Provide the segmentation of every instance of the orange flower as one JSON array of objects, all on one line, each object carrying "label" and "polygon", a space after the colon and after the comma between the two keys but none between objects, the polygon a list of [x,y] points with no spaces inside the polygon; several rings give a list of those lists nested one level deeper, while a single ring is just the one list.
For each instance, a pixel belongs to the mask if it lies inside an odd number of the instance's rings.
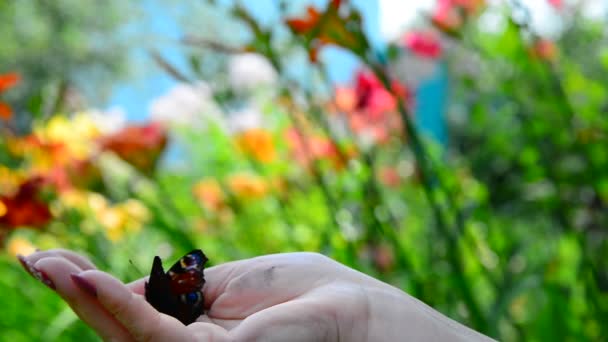
[{"label": "orange flower", "polygon": [[275,150],[271,135],[268,131],[261,129],[250,129],[239,134],[236,138],[237,144],[244,153],[261,162],[270,162],[274,160],[275,156]]},{"label": "orange flower", "polygon": [[[21,80],[19,74],[13,73],[9,73],[7,74],[0,75],[0,93],[1,93],[14,86]],[[0,101],[0,119],[7,121],[11,119],[13,113],[11,107],[5,103]]]},{"label": "orange flower", "polygon": [[233,193],[238,197],[249,199],[255,199],[263,197],[268,193],[268,187],[265,181],[259,176],[247,173],[239,173],[230,176],[227,181],[228,186]]},{"label": "orange flower", "polygon": [[285,21],[293,33],[304,36],[308,43],[309,56],[310,62],[316,62],[319,49],[326,45],[332,44],[343,47],[356,53],[362,55],[368,47],[368,43],[362,30],[362,25],[359,13],[352,12],[352,9],[348,7],[341,7],[341,0],[332,0],[327,6],[323,14],[310,5],[304,18],[290,18]]},{"label": "orange flower", "polygon": [[218,182],[214,179],[204,179],[195,184],[192,191],[196,199],[209,210],[214,211],[218,211],[225,207],[225,196]]},{"label": "orange flower", "polygon": [[310,31],[316,27],[321,17],[320,12],[310,5],[307,9],[307,16],[303,18],[295,18],[287,19],[286,22],[287,24],[294,32],[302,34]]},{"label": "orange flower", "polygon": [[0,93],[3,92],[19,83],[20,79],[21,79],[19,74],[15,73],[6,73],[8,74],[4,74],[0,75]]}]

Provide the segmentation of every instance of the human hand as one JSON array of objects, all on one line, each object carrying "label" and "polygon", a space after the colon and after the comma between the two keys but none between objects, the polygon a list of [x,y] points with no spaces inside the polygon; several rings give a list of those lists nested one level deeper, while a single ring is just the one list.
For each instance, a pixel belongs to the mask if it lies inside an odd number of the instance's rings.
[{"label": "human hand", "polygon": [[19,259],[31,273],[55,289],[83,321],[90,325],[104,340],[127,341],[357,341],[432,340],[483,340],[487,338],[443,316],[421,302],[397,289],[338,263],[322,255],[313,253],[294,253],[270,255],[223,264],[205,270],[206,285],[203,289],[207,313],[187,327],[174,318],[158,312],[146,302],[143,295],[145,278],[126,285],[108,274],[97,270],[83,257],[67,250],[52,250],[33,254]]}]

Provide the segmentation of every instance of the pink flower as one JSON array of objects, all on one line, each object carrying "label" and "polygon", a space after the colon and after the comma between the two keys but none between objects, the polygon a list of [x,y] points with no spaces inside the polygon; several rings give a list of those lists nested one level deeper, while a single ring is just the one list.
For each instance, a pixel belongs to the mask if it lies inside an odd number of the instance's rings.
[{"label": "pink flower", "polygon": [[563,7],[563,1],[561,0],[547,0],[549,4],[557,10],[561,10]]},{"label": "pink flower", "polygon": [[441,43],[438,36],[434,33],[430,31],[414,31],[406,34],[404,38],[405,45],[416,55],[425,58],[433,59],[437,59],[441,56],[442,52],[442,48]]}]

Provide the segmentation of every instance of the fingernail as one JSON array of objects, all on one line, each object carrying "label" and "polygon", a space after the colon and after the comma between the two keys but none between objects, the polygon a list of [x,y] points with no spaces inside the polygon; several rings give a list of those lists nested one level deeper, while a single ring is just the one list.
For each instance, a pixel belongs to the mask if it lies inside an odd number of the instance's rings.
[{"label": "fingernail", "polygon": [[25,257],[19,254],[18,253],[16,257],[22,266],[30,275],[34,276],[32,271],[33,265],[30,264],[25,258]]},{"label": "fingernail", "polygon": [[35,278],[37,279],[50,288],[54,290],[56,289],[55,285],[45,272],[36,268],[34,265],[21,255],[17,255],[18,260],[26,271]]},{"label": "fingernail", "polygon": [[96,297],[97,295],[97,291],[95,285],[83,277],[73,272],[70,276],[72,280],[80,289],[89,294],[92,296]]}]

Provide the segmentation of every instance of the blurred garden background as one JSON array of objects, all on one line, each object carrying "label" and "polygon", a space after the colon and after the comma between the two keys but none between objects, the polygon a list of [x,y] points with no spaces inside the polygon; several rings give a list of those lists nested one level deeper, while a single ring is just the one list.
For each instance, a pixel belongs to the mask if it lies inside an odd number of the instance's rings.
[{"label": "blurred garden background", "polygon": [[94,340],[98,339],[52,291],[28,276],[14,257],[39,249],[68,248],[87,254],[97,266],[127,282],[147,275],[155,254],[170,261],[197,247],[203,249],[213,264],[265,254],[295,251],[317,251],[400,288],[452,318],[497,339],[507,341],[608,341],[608,3],[603,0],[345,0],[123,1],[0,1],[0,303],[0,341]]}]

